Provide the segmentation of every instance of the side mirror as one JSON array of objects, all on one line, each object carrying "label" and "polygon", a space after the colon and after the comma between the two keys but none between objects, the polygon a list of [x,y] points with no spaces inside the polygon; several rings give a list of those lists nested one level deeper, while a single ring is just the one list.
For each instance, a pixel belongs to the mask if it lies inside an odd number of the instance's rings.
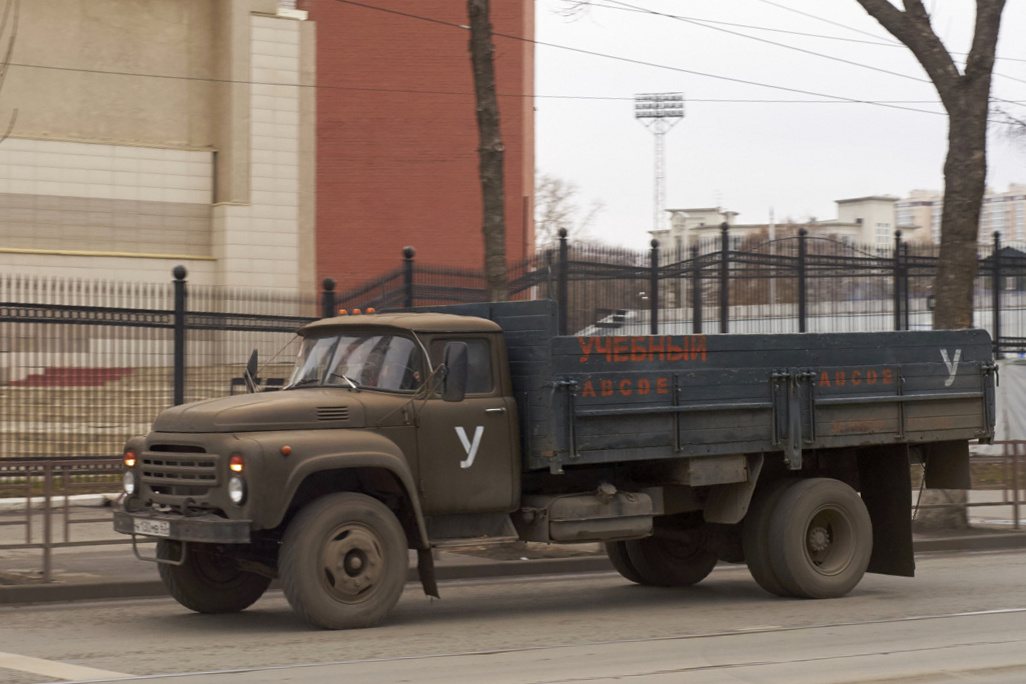
[{"label": "side mirror", "polygon": [[243,376],[247,389],[248,393],[252,393],[256,392],[257,386],[258,358],[258,351],[254,349],[246,365]]},{"label": "side mirror", "polygon": [[458,402],[463,400],[466,392],[468,372],[468,347],[465,342],[453,341],[446,344],[443,353],[443,364],[446,369],[442,385],[442,399],[447,402]]}]

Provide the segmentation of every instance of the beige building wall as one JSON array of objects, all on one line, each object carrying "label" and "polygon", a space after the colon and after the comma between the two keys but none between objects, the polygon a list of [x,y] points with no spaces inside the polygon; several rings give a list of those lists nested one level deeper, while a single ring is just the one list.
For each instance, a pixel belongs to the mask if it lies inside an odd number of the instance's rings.
[{"label": "beige building wall", "polygon": [[0,94],[0,130],[16,108],[18,113],[10,138],[0,143],[0,265],[8,272],[167,282],[173,265],[184,264],[193,283],[294,290],[309,286],[299,262],[313,263],[313,155],[300,156],[302,141],[313,140],[313,93],[313,79],[313,29],[298,11],[279,11],[276,0],[34,0],[23,5],[12,66]]}]

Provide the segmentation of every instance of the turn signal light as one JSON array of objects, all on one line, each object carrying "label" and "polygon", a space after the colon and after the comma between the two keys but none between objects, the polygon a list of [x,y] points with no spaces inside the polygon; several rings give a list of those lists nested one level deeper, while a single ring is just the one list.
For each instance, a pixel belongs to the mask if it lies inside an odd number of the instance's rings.
[{"label": "turn signal light", "polygon": [[234,472],[238,473],[243,471],[244,466],[243,463],[243,457],[239,454],[234,454],[230,457],[229,464],[229,469]]},{"label": "turn signal light", "polygon": [[338,311],[338,314],[341,315],[347,315],[348,313],[349,312],[345,309],[340,308]]},{"label": "turn signal light", "polygon": [[352,313],[355,315],[357,315],[361,314],[361,310],[358,308],[354,309],[353,309]]},{"label": "turn signal light", "polygon": [[368,314],[372,314],[376,313],[376,309],[372,307],[368,307],[366,310],[367,315]]},{"label": "turn signal light", "polygon": [[130,468],[135,466],[137,458],[135,453],[131,451],[126,451],[124,454],[124,465]]}]

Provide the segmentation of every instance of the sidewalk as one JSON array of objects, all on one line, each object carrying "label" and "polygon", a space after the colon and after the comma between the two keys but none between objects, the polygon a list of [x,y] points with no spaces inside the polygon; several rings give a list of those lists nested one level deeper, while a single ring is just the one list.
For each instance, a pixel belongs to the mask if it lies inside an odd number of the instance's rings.
[{"label": "sidewalk", "polygon": [[[52,551],[52,582],[42,583],[42,550],[38,548],[0,550],[0,605],[6,605],[163,596],[167,593],[159,578],[156,564],[136,559],[128,537],[114,533],[109,522],[110,508],[103,505],[103,496],[73,501],[69,539],[73,542],[99,543],[103,545],[58,548]],[[504,548],[504,553],[483,555],[479,549],[435,551],[436,572],[439,580],[613,571],[600,544],[559,545],[520,544]],[[926,535],[914,534],[915,553],[1026,549],[1026,505],[1019,512],[1024,519],[1020,531],[1013,530],[1011,505],[971,506],[969,530]],[[10,524],[25,519],[23,509],[0,500],[0,545],[25,544],[26,538],[25,524]],[[1002,502],[1002,491],[983,491],[970,492],[970,503]],[[64,522],[59,512],[53,519],[52,540],[64,541]],[[42,517],[37,513],[33,519],[32,540],[37,543],[42,537]],[[416,581],[415,557],[411,557],[410,581]],[[142,553],[152,553],[152,544],[139,546]]]}]

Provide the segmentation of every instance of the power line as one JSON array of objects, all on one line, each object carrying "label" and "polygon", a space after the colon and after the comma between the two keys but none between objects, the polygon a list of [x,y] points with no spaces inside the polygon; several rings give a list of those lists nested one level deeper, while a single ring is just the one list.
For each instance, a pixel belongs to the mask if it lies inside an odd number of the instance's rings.
[{"label": "power line", "polygon": [[703,21],[664,13],[628,4],[619,0],[605,0],[641,12],[646,13],[700,26],[732,35],[822,58],[886,74],[929,84],[930,80],[884,69],[834,56],[742,33],[710,24]]},{"label": "power line", "polygon": [[[832,99],[846,102],[871,105],[928,114],[944,114],[939,112],[898,105],[822,93],[802,89],[764,83],[738,78],[725,76],[651,62],[556,44],[493,31],[492,36],[588,55],[621,62],[661,69],[735,83],[760,87],[814,97]],[[334,0],[336,2],[416,19],[422,19],[429,22],[464,29],[468,28],[463,25],[371,5],[353,0]]]}]

